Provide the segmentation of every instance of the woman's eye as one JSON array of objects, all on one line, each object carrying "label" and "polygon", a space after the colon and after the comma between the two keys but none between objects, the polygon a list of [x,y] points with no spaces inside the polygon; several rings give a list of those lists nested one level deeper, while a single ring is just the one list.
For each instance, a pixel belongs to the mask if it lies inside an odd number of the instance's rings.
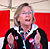
[{"label": "woman's eye", "polygon": [[27,14],[23,12],[22,14]]},{"label": "woman's eye", "polygon": [[31,11],[29,12],[24,12],[21,14],[31,14],[33,12]]},{"label": "woman's eye", "polygon": [[33,12],[28,12],[28,14],[31,14]]}]

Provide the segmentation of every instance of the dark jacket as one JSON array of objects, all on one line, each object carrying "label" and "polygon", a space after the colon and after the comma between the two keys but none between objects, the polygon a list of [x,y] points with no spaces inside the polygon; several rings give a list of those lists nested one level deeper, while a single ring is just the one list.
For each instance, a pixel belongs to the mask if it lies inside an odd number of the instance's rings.
[{"label": "dark jacket", "polygon": [[[38,28],[37,29],[33,31],[33,33],[29,35],[25,42],[26,44],[26,48],[29,49],[31,48],[32,43],[29,42],[29,39],[31,38],[35,39],[34,38],[37,33],[36,32],[36,30],[38,30],[41,36],[41,42],[43,49],[48,49],[48,42],[46,33],[42,30],[43,29]],[[17,32],[14,28],[10,28],[12,29],[9,29],[5,36],[4,43],[2,49],[6,49],[6,46],[8,42],[7,41],[7,36],[12,32],[13,37],[14,35],[19,37],[18,38],[17,40],[15,39],[13,40],[17,42],[18,48],[19,49],[23,49],[23,42],[21,37],[20,34],[17,33]]]}]

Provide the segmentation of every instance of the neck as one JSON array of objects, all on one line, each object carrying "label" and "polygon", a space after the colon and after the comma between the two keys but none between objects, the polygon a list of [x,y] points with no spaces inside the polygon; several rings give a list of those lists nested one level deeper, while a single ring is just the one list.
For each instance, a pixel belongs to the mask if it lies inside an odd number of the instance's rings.
[{"label": "neck", "polygon": [[23,28],[23,32],[27,32],[31,27],[31,25],[22,25],[21,23],[21,28]]}]

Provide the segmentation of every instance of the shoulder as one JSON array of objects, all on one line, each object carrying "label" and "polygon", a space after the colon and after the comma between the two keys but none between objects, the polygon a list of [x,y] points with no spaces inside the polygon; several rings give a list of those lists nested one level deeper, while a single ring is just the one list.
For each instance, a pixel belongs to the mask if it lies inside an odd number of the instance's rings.
[{"label": "shoulder", "polygon": [[6,37],[11,33],[17,32],[14,28],[11,28],[6,32],[5,37]]},{"label": "shoulder", "polygon": [[32,24],[32,29],[35,33],[37,29],[38,30],[41,36],[42,35],[46,36],[46,34],[44,30],[40,28],[35,24]]},{"label": "shoulder", "polygon": [[37,29],[41,35],[46,35],[45,31],[43,29],[39,28],[37,28]]}]

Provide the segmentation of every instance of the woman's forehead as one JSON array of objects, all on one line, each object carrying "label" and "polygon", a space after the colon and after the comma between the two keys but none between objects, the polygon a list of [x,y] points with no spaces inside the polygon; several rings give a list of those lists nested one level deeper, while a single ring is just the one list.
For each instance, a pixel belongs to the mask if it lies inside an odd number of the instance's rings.
[{"label": "woman's forehead", "polygon": [[24,6],[22,9],[22,11],[31,11],[31,8],[28,6]]}]

